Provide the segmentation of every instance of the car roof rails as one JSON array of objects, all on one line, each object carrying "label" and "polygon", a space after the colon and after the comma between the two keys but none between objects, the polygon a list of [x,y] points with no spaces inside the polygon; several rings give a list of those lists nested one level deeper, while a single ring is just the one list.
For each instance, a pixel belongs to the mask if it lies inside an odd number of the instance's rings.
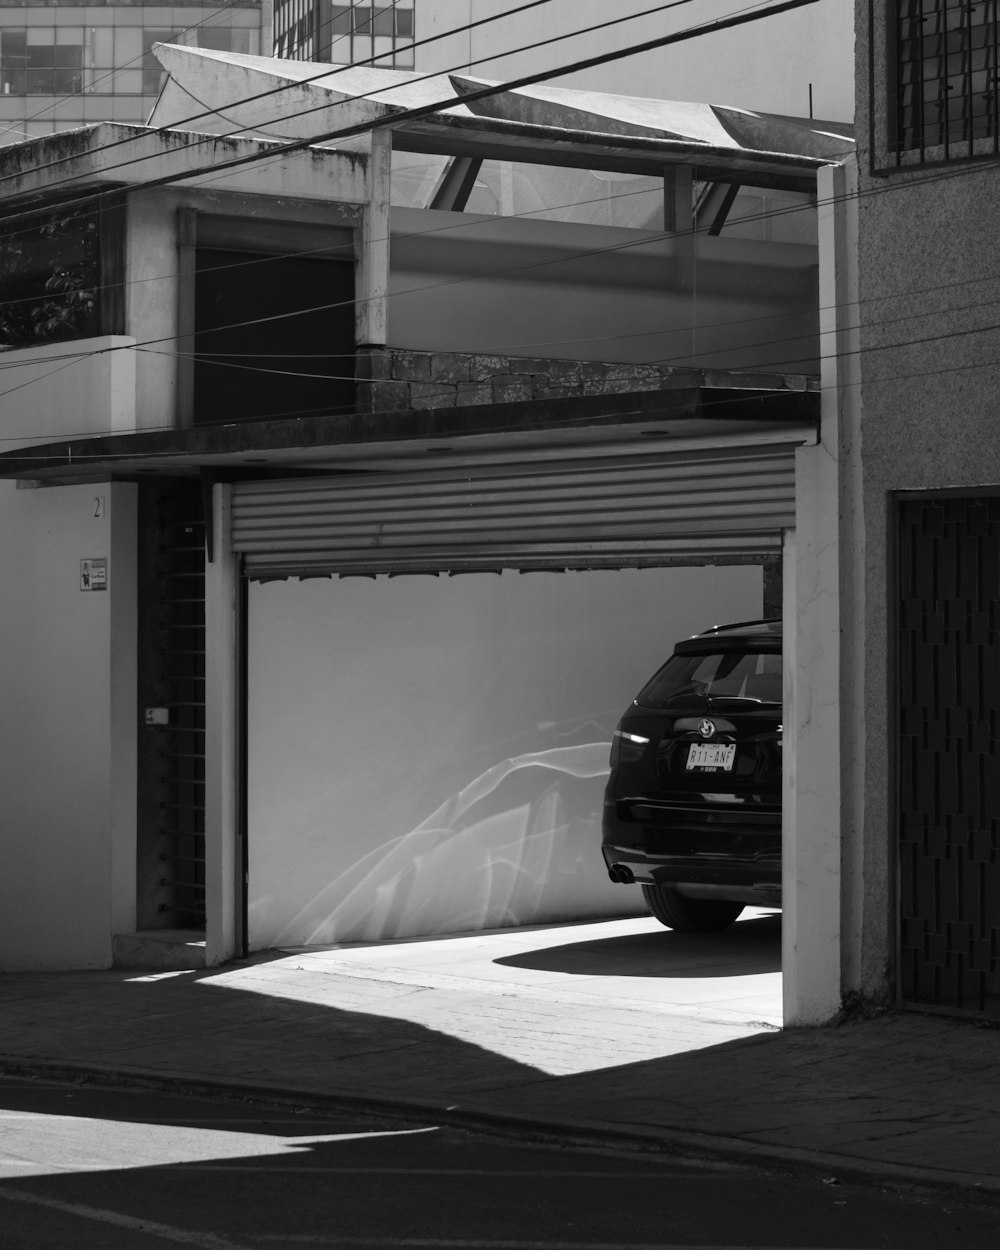
[{"label": "car roof rails", "polygon": [[767,617],[716,625],[695,636],[701,637],[706,636],[725,630],[779,624],[783,623],[781,617]]}]

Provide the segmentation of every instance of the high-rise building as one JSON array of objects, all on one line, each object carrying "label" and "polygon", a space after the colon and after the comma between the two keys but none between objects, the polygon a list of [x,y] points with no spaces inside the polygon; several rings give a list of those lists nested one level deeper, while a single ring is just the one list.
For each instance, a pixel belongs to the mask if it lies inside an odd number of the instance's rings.
[{"label": "high-rise building", "polygon": [[262,0],[208,3],[203,0],[175,0],[174,4],[116,3],[94,0],[78,4],[57,0],[22,0],[18,3],[0,1],[0,144],[15,143],[27,138],[103,120],[144,123],[160,90],[163,72],[150,51],[156,42],[174,42],[211,49],[256,54],[261,46]]},{"label": "high-rise building", "polygon": [[317,62],[356,63],[378,58],[378,68],[410,69],[414,67],[413,41],[415,0],[377,0],[373,3],[332,3],[328,0],[275,0],[273,22],[273,54],[279,57]]},{"label": "high-rise building", "polygon": [[[273,42],[265,51],[278,57],[353,65],[374,58],[377,68],[412,69],[422,74],[467,73],[498,81],[569,67],[601,54],[620,52],[620,57],[552,78],[557,85],[606,93],[734,106],[785,115],[849,122],[853,116],[853,14],[847,0],[817,0],[795,10],[770,13],[773,4],[763,5],[750,23],[728,28],[726,21],[734,16],[732,0],[698,0],[698,4],[651,4],[650,0],[465,0],[373,0],[335,4],[327,0],[274,0]],[[678,41],[633,54],[628,49],[675,35]]]}]

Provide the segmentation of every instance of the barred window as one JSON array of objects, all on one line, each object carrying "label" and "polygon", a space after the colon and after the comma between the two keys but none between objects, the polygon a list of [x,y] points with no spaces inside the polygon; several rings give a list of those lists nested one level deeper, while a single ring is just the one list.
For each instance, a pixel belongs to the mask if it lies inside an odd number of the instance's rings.
[{"label": "barred window", "polygon": [[899,151],[925,150],[933,147],[962,148],[970,154],[977,139],[996,139],[998,128],[998,0],[896,0],[896,146]]}]

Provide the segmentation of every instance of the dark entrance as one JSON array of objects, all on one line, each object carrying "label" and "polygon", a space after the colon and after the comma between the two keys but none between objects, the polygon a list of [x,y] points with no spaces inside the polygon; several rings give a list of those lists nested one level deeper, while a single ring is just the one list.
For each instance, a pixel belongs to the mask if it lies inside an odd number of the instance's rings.
[{"label": "dark entrance", "polygon": [[138,929],[205,929],[205,531],[199,479],[176,479],[141,483],[139,497],[139,693],[137,921]]},{"label": "dark entrance", "polygon": [[322,258],[265,254],[199,246],[196,253],[193,418],[196,425],[299,418],[354,410],[354,333],[355,307],[353,263]]},{"label": "dark entrance", "polygon": [[939,497],[908,500],[899,507],[899,642],[898,687],[899,921],[900,991],[904,1003],[974,1014],[1000,1015],[1000,591],[1000,497]]}]

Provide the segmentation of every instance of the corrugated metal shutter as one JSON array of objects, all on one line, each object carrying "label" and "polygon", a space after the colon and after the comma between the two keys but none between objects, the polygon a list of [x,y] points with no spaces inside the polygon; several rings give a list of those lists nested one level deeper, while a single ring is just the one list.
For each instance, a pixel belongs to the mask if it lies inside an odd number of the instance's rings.
[{"label": "corrugated metal shutter", "polygon": [[360,573],[616,567],[748,558],[781,553],[781,531],[794,525],[794,443],[778,444],[542,462],[498,463],[410,472],[370,472],[306,479],[239,482],[233,486],[233,548],[243,555],[248,575],[255,578]]}]

